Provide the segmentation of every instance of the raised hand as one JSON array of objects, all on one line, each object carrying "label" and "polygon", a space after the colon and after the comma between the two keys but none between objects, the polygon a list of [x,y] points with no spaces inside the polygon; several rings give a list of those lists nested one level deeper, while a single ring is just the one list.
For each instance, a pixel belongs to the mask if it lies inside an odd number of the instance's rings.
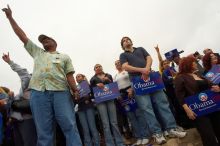
[{"label": "raised hand", "polygon": [[8,4],[7,7],[8,8],[3,8],[2,11],[5,12],[5,13],[7,17],[8,18],[12,17],[12,12]]},{"label": "raised hand", "polygon": [[159,50],[158,43],[156,47],[154,47],[157,52],[159,52]]},{"label": "raised hand", "polygon": [[2,11],[5,12],[6,15],[9,21],[11,26],[15,33],[24,44],[26,45],[28,41],[28,38],[23,30],[19,27],[17,23],[12,16],[12,12],[8,4],[7,7],[8,8],[3,8]]},{"label": "raised hand", "polygon": [[2,59],[7,63],[8,63],[12,60],[10,60],[9,52],[6,54],[3,53]]}]

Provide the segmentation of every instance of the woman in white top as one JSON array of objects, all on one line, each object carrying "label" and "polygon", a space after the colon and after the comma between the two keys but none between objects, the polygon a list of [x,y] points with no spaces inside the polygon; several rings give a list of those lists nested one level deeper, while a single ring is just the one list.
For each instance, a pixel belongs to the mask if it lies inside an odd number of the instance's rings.
[{"label": "woman in white top", "polygon": [[[118,71],[119,72],[115,75],[114,80],[115,81],[119,84],[118,85],[120,92],[121,96],[121,100],[122,100],[128,97],[130,101],[134,102],[136,100],[132,97],[134,97],[133,90],[131,86],[131,84],[128,73],[127,71],[123,70],[121,64],[119,60],[115,61],[115,66]],[[140,145],[140,144],[144,145],[148,143],[149,143],[149,134],[146,132],[148,132],[147,125],[141,127],[138,121],[144,116],[140,116],[137,114],[136,110],[138,110],[139,109],[131,110],[127,109],[127,110],[126,114],[130,121],[133,129],[133,134],[137,141],[135,145]],[[126,106],[125,107],[126,109]],[[146,130],[143,130],[144,129]]]}]

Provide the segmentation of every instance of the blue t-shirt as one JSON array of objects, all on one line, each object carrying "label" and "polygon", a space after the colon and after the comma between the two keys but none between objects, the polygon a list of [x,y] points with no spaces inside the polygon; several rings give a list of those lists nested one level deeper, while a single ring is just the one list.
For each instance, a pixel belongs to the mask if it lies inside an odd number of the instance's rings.
[{"label": "blue t-shirt", "polygon": [[[120,63],[123,64],[127,62],[130,65],[134,67],[145,68],[146,66],[146,57],[149,56],[150,56],[148,52],[142,47],[137,47],[139,48],[134,48],[134,50],[135,51],[131,52],[126,51],[120,54]],[[130,76],[138,76],[142,74],[138,72],[128,72]]]}]

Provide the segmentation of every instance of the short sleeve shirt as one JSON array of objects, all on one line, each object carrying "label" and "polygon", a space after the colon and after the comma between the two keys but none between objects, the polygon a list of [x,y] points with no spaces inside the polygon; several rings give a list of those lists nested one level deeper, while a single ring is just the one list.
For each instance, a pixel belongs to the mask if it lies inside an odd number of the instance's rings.
[{"label": "short sleeve shirt", "polygon": [[[134,48],[134,50],[135,51],[131,52],[126,51],[120,54],[120,63],[123,64],[127,62],[130,65],[134,67],[136,67],[145,68],[146,66],[146,57],[149,56],[150,56],[148,52],[142,47],[137,47],[139,48]],[[132,76],[136,76],[142,74],[138,72],[129,72],[129,75]]]},{"label": "short sleeve shirt", "polygon": [[74,74],[74,70],[71,59],[68,55],[62,54],[56,51],[54,52],[48,52],[43,49],[39,47],[30,40],[28,40],[28,42],[25,46],[26,49],[29,54],[33,57],[34,61],[34,67],[31,80],[30,79],[29,87],[30,89],[34,89],[40,91],[50,90],[53,91],[63,91],[68,90],[68,85],[66,77],[66,74],[73,72]]}]

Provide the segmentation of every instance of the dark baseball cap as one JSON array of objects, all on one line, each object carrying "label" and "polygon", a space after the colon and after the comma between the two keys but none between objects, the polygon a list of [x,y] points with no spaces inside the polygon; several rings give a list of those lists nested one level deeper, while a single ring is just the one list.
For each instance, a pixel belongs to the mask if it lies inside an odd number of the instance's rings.
[{"label": "dark baseball cap", "polygon": [[39,42],[41,42],[42,44],[43,40],[48,39],[49,39],[53,41],[57,44],[55,40],[52,38],[43,34],[41,34],[41,36],[40,34],[38,38]]}]

